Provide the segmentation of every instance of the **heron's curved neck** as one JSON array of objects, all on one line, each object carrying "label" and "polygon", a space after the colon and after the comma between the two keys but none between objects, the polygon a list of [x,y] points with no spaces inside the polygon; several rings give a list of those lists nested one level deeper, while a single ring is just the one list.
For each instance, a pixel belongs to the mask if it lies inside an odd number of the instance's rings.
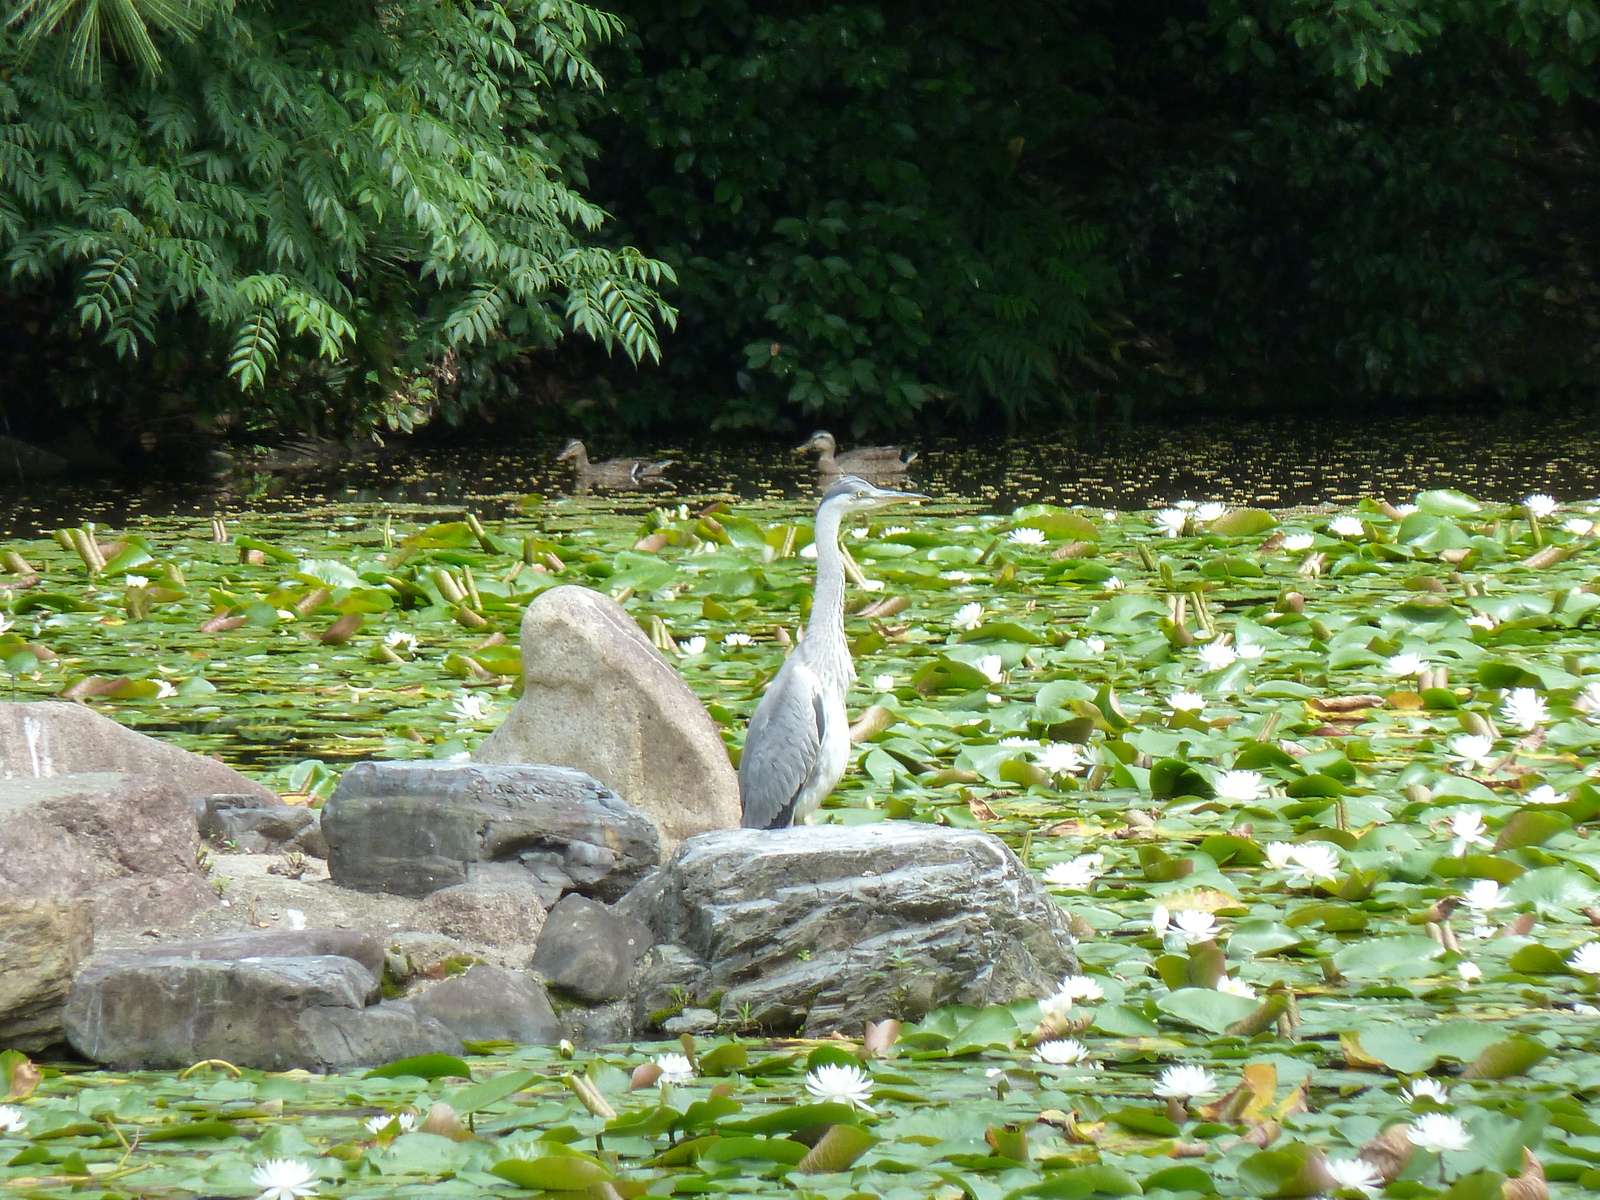
[{"label": "heron's curved neck", "polygon": [[844,593],[844,567],[839,538],[842,513],[837,508],[825,504],[818,510],[814,534],[814,543],[817,549],[817,577],[811,613],[807,627],[807,642],[821,638],[817,645],[844,645],[843,609]]}]

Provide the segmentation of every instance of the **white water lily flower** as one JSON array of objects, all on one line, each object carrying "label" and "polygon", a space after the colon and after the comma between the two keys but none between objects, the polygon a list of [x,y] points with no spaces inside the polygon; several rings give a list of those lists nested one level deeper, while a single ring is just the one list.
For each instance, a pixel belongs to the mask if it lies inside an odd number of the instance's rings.
[{"label": "white water lily flower", "polygon": [[1151,1091],[1158,1097],[1186,1100],[1213,1094],[1217,1091],[1216,1078],[1203,1067],[1192,1065],[1176,1065],[1164,1070]]},{"label": "white water lily flower", "polygon": [[364,1127],[370,1134],[377,1135],[384,1130],[392,1123],[397,1126],[399,1133],[403,1134],[411,1132],[416,1127],[416,1118],[413,1113],[403,1111],[398,1113],[377,1115],[364,1122]]},{"label": "white water lily flower", "polygon": [[1196,712],[1202,710],[1206,704],[1204,698],[1198,694],[1186,691],[1181,691],[1171,695],[1168,699],[1168,703],[1174,711],[1183,711]]},{"label": "white water lily flower", "polygon": [[1043,1042],[1037,1047],[1033,1056],[1034,1060],[1053,1065],[1077,1065],[1086,1063],[1090,1056],[1090,1050],[1080,1042],[1070,1039],[1056,1039]]},{"label": "white water lily flower", "polygon": [[1324,1161],[1323,1168],[1338,1190],[1355,1190],[1367,1197],[1376,1197],[1383,1184],[1383,1176],[1374,1166],[1360,1158],[1346,1159],[1328,1159]]},{"label": "white water lily flower", "polygon": [[1001,746],[1021,748],[1035,748],[1041,744],[1035,739],[1014,735],[999,739],[997,744]]},{"label": "white water lily flower", "polygon": [[1426,1075],[1414,1079],[1400,1091],[1400,1099],[1408,1105],[1419,1099],[1425,1099],[1440,1105],[1448,1104],[1449,1096],[1448,1090],[1438,1081]]},{"label": "white water lily flower", "polygon": [[1052,774],[1076,774],[1089,765],[1089,760],[1077,744],[1070,743],[1053,743],[1043,749],[1038,757],[1038,764]]},{"label": "white water lily flower", "polygon": [[177,694],[177,688],[169,681],[164,679],[157,681],[158,690],[155,698],[160,699],[169,698]]},{"label": "white water lily flower", "polygon": [[1195,511],[1196,519],[1203,522],[1211,522],[1218,519],[1228,511],[1228,506],[1219,502],[1208,502],[1198,506]]},{"label": "white water lily flower", "polygon": [[484,697],[471,693],[465,693],[455,698],[452,704],[452,714],[458,722],[468,723],[484,719],[489,714],[490,706]]},{"label": "white water lily flower", "polygon": [[1098,655],[1104,653],[1107,644],[1104,639],[1097,637],[1081,638],[1081,643],[1091,654]]},{"label": "white water lily flower", "polygon": [[824,1064],[807,1074],[804,1081],[807,1092],[820,1102],[849,1104],[865,1111],[872,1111],[870,1103],[871,1080],[859,1066],[850,1065]]},{"label": "white water lily flower", "polygon": [[895,677],[891,674],[879,674],[874,677],[873,685],[874,691],[879,693],[892,692],[895,688]]},{"label": "white water lily flower", "polygon": [[1292,884],[1301,882],[1308,887],[1320,879],[1335,880],[1339,864],[1339,856],[1336,848],[1326,843],[1309,843],[1293,847],[1292,857],[1294,868],[1288,881]]},{"label": "white water lily flower", "polygon": [[702,654],[707,646],[707,639],[703,636],[698,635],[687,638],[678,643],[683,654],[687,656]]},{"label": "white water lily flower", "polygon": [[1486,826],[1481,813],[1474,809],[1461,809],[1450,818],[1450,830],[1453,838],[1451,852],[1453,856],[1462,857],[1471,845],[1492,845],[1491,839],[1483,836]]},{"label": "white water lily flower", "polygon": [[856,527],[849,530],[849,536],[857,540],[864,539],[868,533],[867,527]]},{"label": "white water lily flower", "polygon": [[1413,514],[1419,511],[1419,505],[1412,503],[1406,503],[1393,506],[1395,510],[1402,518]]},{"label": "white water lily flower", "polygon": [[257,1200],[300,1200],[317,1194],[318,1186],[315,1173],[310,1164],[298,1159],[270,1159],[258,1166],[251,1175],[251,1183],[263,1189]]},{"label": "white water lily flower", "polygon": [[126,587],[130,589],[142,588],[148,585],[150,580],[146,577],[130,574],[125,576],[124,582]]},{"label": "white water lily flower", "polygon": [[0,1105],[0,1133],[20,1133],[25,1130],[30,1121],[23,1110],[15,1106],[7,1105]]},{"label": "white water lily flower", "polygon": [[1342,515],[1334,518],[1328,523],[1327,531],[1337,537],[1348,537],[1359,536],[1364,533],[1364,525],[1360,518],[1349,515]]},{"label": "white water lily flower", "polygon": [[958,609],[951,621],[952,627],[960,630],[969,631],[977,628],[982,622],[984,612],[982,604],[970,602]]},{"label": "white water lily flower", "polygon": [[1285,536],[1282,545],[1285,550],[1296,553],[1309,549],[1315,543],[1315,535],[1308,533],[1296,533]]},{"label": "white water lily flower", "polygon": [[1223,976],[1216,982],[1216,990],[1234,996],[1249,1000],[1254,1000],[1258,998],[1257,991],[1248,983],[1240,979]]},{"label": "white water lily flower", "polygon": [[1580,537],[1589,535],[1595,531],[1595,522],[1586,518],[1575,517],[1567,519],[1562,525],[1563,529]]},{"label": "white water lily flower", "polygon": [[1573,706],[1584,713],[1592,715],[1600,710],[1600,682],[1587,684],[1583,691],[1573,700]]},{"label": "white water lily flower", "polygon": [[1405,1129],[1407,1139],[1420,1148],[1437,1153],[1466,1150],[1473,1140],[1460,1119],[1444,1113],[1429,1113],[1420,1117]]},{"label": "white water lily flower", "polygon": [[1168,909],[1162,905],[1157,905],[1153,908],[1150,922],[1153,932],[1158,936],[1165,936],[1170,926],[1171,916]]},{"label": "white water lily flower", "polygon": [[1477,913],[1487,914],[1497,909],[1505,907],[1512,903],[1508,891],[1492,879],[1479,879],[1468,886],[1463,896],[1463,901],[1467,907]]},{"label": "white water lily flower", "polygon": [[1463,981],[1469,984],[1481,980],[1483,973],[1481,968],[1476,964],[1469,961],[1464,961],[1456,965],[1458,974]]},{"label": "white water lily flower", "polygon": [[1585,974],[1600,975],[1600,942],[1591,942],[1578,947],[1571,957],[1567,959],[1567,965],[1573,969]]},{"label": "white water lily flower", "polygon": [[695,1068],[686,1055],[675,1053],[663,1053],[655,1057],[654,1062],[661,1072],[660,1082],[671,1084],[685,1084],[696,1076]]},{"label": "white water lily flower", "polygon": [[1454,738],[1449,744],[1451,757],[1458,759],[1466,766],[1473,769],[1484,769],[1495,761],[1493,740],[1486,736],[1475,734],[1467,734]]},{"label": "white water lily flower", "polygon": [[1182,910],[1173,915],[1173,921],[1177,931],[1188,944],[1196,944],[1213,938],[1217,931],[1216,920],[1213,914],[1196,910]]},{"label": "white water lily flower", "polygon": [[1161,510],[1156,513],[1154,519],[1156,526],[1168,537],[1176,537],[1182,534],[1188,519],[1188,514],[1180,509],[1172,508]]},{"label": "white water lily flower", "polygon": [[1221,799],[1237,802],[1252,802],[1260,799],[1263,793],[1263,776],[1258,772],[1247,770],[1229,770],[1220,775],[1215,784],[1216,796]]},{"label": "white water lily flower", "polygon": [[1389,657],[1385,663],[1385,669],[1388,674],[1399,677],[1415,676],[1427,668],[1427,662],[1420,655],[1413,653],[1404,653]]},{"label": "white water lily flower", "polygon": [[1213,642],[1200,647],[1198,653],[1201,662],[1207,671],[1221,670],[1231,665],[1238,657],[1236,651],[1229,645]]},{"label": "white water lily flower", "polygon": [[1525,731],[1534,729],[1549,719],[1549,711],[1546,703],[1533,688],[1515,688],[1507,695],[1500,709],[1500,716],[1514,728]]},{"label": "white water lily flower", "polygon": [[1549,805],[1563,803],[1566,798],[1563,794],[1557,792],[1550,784],[1543,784],[1529,791],[1523,798],[1523,802],[1528,804]]},{"label": "white water lily flower", "polygon": [[1030,527],[1025,527],[1012,530],[1008,536],[1008,541],[1014,544],[1024,546],[1041,546],[1047,541],[1046,534],[1042,530]]},{"label": "white water lily flower", "polygon": [[1073,1002],[1085,1001],[1094,1002],[1104,998],[1104,991],[1100,984],[1092,978],[1082,975],[1067,975],[1063,979],[1055,996],[1064,997]]},{"label": "white water lily flower", "polygon": [[971,581],[973,577],[970,573],[957,570],[940,572],[939,578],[959,583],[967,583]]},{"label": "white water lily flower", "polygon": [[1242,660],[1254,660],[1263,657],[1266,648],[1258,643],[1246,642],[1236,643],[1235,649],[1237,657]]},{"label": "white water lily flower", "polygon": [[1476,628],[1491,630],[1496,626],[1497,622],[1493,617],[1486,613],[1478,613],[1466,620],[1466,625]]},{"label": "white water lily flower", "polygon": [[1525,498],[1524,505],[1528,512],[1533,516],[1540,519],[1548,518],[1556,512],[1559,506],[1555,498],[1547,494],[1534,494]]},{"label": "white water lily flower", "polygon": [[1284,870],[1293,862],[1297,847],[1290,843],[1279,841],[1272,841],[1265,848],[1268,867],[1274,870]]},{"label": "white water lily flower", "polygon": [[[815,542],[806,544],[799,552],[799,556],[806,559],[817,559],[818,551]],[[696,549],[695,553],[717,553],[718,544],[710,541],[705,541]]]},{"label": "white water lily flower", "polygon": [[747,633],[739,632],[731,632],[722,637],[722,645],[729,647],[745,647],[753,644],[753,637]]},{"label": "white water lily flower", "polygon": [[908,533],[910,528],[896,525],[885,527],[881,532],[880,536],[885,538]]},{"label": "white water lily flower", "polygon": [[1067,862],[1054,864],[1043,872],[1042,878],[1046,885],[1080,891],[1087,891],[1094,881],[1102,875],[1103,856],[1098,854],[1080,855]]},{"label": "white water lily flower", "polygon": [[389,649],[397,653],[414,653],[418,647],[418,640],[414,634],[404,630],[392,630],[384,636],[384,645]]},{"label": "white water lily flower", "polygon": [[1186,512],[1195,511],[1198,507],[1198,502],[1185,499],[1176,502],[1175,507]]},{"label": "white water lily flower", "polygon": [[1116,575],[1112,575],[1105,580],[1102,585],[1105,590],[1112,591],[1122,590],[1126,586],[1124,581]]},{"label": "white water lily flower", "polygon": [[980,658],[976,665],[978,671],[991,682],[1000,682],[1004,680],[1003,661],[1000,655],[987,655]]}]

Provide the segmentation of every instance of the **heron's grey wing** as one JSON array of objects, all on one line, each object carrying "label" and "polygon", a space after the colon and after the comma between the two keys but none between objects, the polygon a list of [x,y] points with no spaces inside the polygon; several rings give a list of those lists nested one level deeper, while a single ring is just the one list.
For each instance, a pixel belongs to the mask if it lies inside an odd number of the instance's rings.
[{"label": "heron's grey wing", "polygon": [[793,658],[786,662],[764,696],[750,723],[740,762],[739,778],[744,828],[774,829],[789,825],[802,790],[815,771],[821,751],[825,714],[823,686],[813,671],[800,660]]}]

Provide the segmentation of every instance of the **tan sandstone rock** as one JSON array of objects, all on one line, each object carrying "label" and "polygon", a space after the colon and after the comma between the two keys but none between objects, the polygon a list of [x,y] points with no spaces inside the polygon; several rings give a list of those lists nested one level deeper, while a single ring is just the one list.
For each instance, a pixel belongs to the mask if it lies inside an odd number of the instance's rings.
[{"label": "tan sandstone rock", "polygon": [[88,958],[93,944],[93,902],[85,898],[64,899],[4,897],[0,899],[0,1046],[35,1052],[62,1040],[62,1010],[81,962]]},{"label": "tan sandstone rock", "polygon": [[540,594],[528,607],[521,624],[524,694],[501,726],[478,749],[473,758],[485,763],[543,763],[580,769],[614,791],[657,823],[666,853],[691,834],[741,825],[737,779],[718,731],[693,692],[620,605],[603,594],[577,586],[559,586]]}]

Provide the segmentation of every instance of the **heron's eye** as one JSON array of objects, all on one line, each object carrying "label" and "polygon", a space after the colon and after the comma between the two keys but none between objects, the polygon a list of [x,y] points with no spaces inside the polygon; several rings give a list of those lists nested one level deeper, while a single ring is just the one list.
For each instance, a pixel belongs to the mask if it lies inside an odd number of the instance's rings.
[{"label": "heron's eye", "polygon": [[865,490],[858,490],[856,494],[856,498],[866,498],[868,494]]}]

